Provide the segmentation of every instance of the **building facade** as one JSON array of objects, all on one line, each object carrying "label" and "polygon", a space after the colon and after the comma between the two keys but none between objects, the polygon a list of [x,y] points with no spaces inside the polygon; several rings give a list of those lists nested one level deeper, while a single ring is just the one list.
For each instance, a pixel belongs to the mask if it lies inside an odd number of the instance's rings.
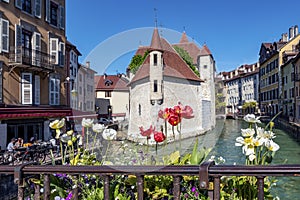
[{"label": "building facade", "polygon": [[222,74],[226,92],[227,92],[226,99],[225,97],[226,107],[225,112],[228,117],[236,117],[239,115],[243,115],[247,113],[256,113],[257,111],[256,106],[259,100],[259,63],[249,65],[245,64],[234,70],[229,72],[224,72],[220,74]]},{"label": "building facade", "polygon": [[282,72],[282,68],[290,59],[296,55],[297,51],[296,47],[299,42],[300,38],[298,26],[294,26],[289,29],[289,34],[283,33],[281,38],[278,42],[270,43],[262,43],[259,56],[260,54],[259,61],[261,66],[260,69],[260,106],[261,112],[268,116],[272,116],[283,110],[283,106],[285,99],[283,84],[284,78]]},{"label": "building facade", "polygon": [[129,116],[129,88],[127,85],[129,81],[127,77],[126,78],[124,74],[110,75],[103,74],[105,75],[97,76],[95,78],[96,104],[96,108],[97,114],[101,117],[107,118],[120,121],[123,120],[127,120]]},{"label": "building facade", "polygon": [[[211,110],[213,102],[213,98],[209,98],[209,92],[205,93],[205,89],[210,89],[207,87],[203,87],[204,80],[197,76],[178,54],[172,46],[165,39],[160,37],[155,27],[152,37],[151,45],[148,47],[140,47],[136,52],[144,56],[144,52],[148,50],[149,54],[129,83],[130,91],[130,116],[128,134],[128,138],[135,141],[142,142],[146,142],[146,138],[140,135],[140,127],[148,128],[152,125],[158,132],[163,124],[163,122],[157,119],[159,110],[163,110],[168,107],[173,107],[179,103],[191,106],[194,112],[194,118],[188,119],[182,119],[181,134],[183,138],[190,137],[201,134],[208,130],[212,129],[215,125],[215,120],[210,120],[215,117],[215,111]],[[163,133],[167,132],[170,140],[172,133],[172,129],[170,125]],[[178,139],[179,131],[174,131],[175,139]],[[199,60],[197,56],[194,60]],[[153,138],[150,142],[154,142]]]},{"label": "building facade", "polygon": [[65,53],[66,36],[65,35],[65,0],[59,0],[54,1],[50,0],[43,1],[39,0],[25,1],[18,0],[14,1],[0,1],[0,39],[0,57],[1,75],[0,102],[1,138],[1,147],[6,146],[7,142],[13,137],[22,137],[27,142],[31,136],[37,139],[48,139],[49,135],[49,120],[56,118],[63,117],[70,114],[70,110],[67,105],[67,96],[64,82],[67,76],[66,72]]}]

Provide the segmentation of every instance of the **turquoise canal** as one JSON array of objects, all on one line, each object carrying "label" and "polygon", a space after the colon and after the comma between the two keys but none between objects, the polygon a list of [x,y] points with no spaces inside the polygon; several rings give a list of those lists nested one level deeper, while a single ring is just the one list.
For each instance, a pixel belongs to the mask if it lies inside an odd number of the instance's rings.
[{"label": "turquoise canal", "polygon": [[[182,155],[192,151],[194,144],[197,138],[199,142],[199,148],[203,147],[212,149],[207,159],[213,156],[217,157],[221,156],[226,160],[224,164],[226,165],[239,164],[243,165],[245,162],[245,157],[242,153],[241,147],[235,147],[235,139],[241,135],[241,128],[247,128],[248,124],[242,120],[217,120],[217,124],[215,129],[195,138],[191,138],[183,140],[180,142],[172,143],[165,146],[159,146],[156,154],[155,147],[149,147],[148,150],[145,146],[141,146],[131,143],[126,143],[127,147],[122,147],[119,142],[114,143],[113,148],[109,148],[107,160],[109,160],[116,164],[124,163],[129,165],[132,160],[136,160],[132,164],[144,164],[150,162],[145,162],[145,158],[152,156],[153,158],[158,159],[170,154],[178,149]],[[280,149],[276,153],[275,157],[272,164],[300,164],[300,144],[288,135],[288,133],[275,127],[274,131],[276,135],[274,141],[280,145]],[[277,177],[278,182],[273,191],[272,194],[286,200],[291,200],[298,199],[300,193],[299,189],[300,181],[300,177]]]}]

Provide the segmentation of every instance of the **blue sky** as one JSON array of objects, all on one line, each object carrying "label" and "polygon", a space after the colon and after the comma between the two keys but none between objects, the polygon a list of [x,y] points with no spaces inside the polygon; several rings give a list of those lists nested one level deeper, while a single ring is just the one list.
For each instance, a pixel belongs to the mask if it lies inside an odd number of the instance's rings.
[{"label": "blue sky", "polygon": [[93,69],[99,74],[103,74],[105,70],[109,74],[120,73],[124,72],[135,50],[141,45],[149,45],[155,21],[155,12],[157,16],[157,24],[161,34],[171,42],[178,42],[181,34],[185,30],[187,35],[199,45],[206,44],[210,49],[216,61],[217,71],[229,71],[243,64],[251,64],[257,61],[261,43],[278,41],[283,33],[287,32],[290,27],[296,25],[300,26],[300,0],[287,0],[283,1],[275,0],[211,0],[207,1],[199,0],[187,0],[183,1],[175,0],[111,0],[105,1],[93,0],[66,0],[67,26],[67,39],[76,46],[82,54],[79,60],[82,63],[89,60]]}]

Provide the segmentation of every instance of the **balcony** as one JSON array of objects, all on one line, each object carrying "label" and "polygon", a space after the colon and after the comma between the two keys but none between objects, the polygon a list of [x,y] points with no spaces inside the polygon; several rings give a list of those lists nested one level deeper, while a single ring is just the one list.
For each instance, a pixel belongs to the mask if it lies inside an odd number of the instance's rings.
[{"label": "balcony", "polygon": [[12,66],[20,66],[28,68],[32,68],[37,71],[53,71],[54,69],[55,57],[50,55],[50,54],[36,50],[31,49],[23,47],[17,47],[17,48],[13,46],[14,47],[10,47],[9,60],[9,65]]}]

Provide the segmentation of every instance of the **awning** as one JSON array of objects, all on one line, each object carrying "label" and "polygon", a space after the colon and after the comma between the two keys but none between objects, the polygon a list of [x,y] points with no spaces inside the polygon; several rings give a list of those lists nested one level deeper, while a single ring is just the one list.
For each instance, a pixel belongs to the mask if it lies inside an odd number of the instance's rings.
[{"label": "awning", "polygon": [[0,119],[3,120],[17,119],[28,118],[60,118],[72,115],[72,110],[69,108],[48,108],[42,107],[44,108],[30,107],[15,107],[11,108],[0,108]]}]

